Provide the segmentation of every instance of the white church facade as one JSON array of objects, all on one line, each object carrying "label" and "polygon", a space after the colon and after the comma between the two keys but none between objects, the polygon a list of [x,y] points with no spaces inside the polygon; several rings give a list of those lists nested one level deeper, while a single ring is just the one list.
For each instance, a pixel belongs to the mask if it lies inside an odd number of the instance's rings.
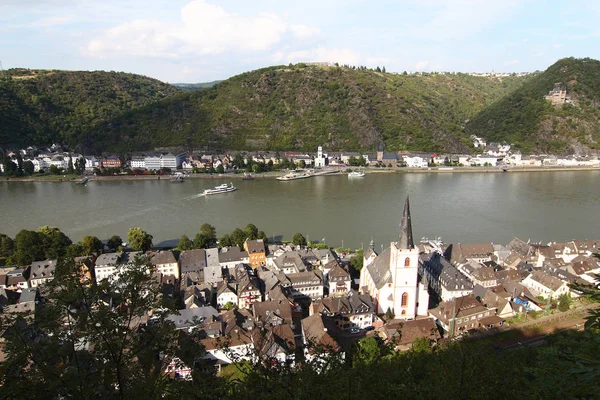
[{"label": "white church facade", "polygon": [[364,256],[363,265],[360,277],[360,291],[371,295],[377,306],[377,313],[386,313],[389,309],[395,318],[406,319],[427,315],[429,297],[427,291],[427,281],[420,281],[418,273],[419,251],[413,240],[409,202],[408,197],[405,202],[399,237],[397,242],[391,242],[390,246],[379,255],[375,253],[373,240]]}]

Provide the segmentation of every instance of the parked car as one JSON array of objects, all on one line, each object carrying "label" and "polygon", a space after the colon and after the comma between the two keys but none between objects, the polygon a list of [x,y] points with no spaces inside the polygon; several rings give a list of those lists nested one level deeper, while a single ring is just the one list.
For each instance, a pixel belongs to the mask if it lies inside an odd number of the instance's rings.
[{"label": "parked car", "polygon": [[368,326],[363,329],[366,331],[371,331],[375,329],[375,327],[373,326]]},{"label": "parked car", "polygon": [[349,332],[352,334],[356,334],[360,333],[360,329],[356,327],[351,327],[353,328],[350,328]]}]

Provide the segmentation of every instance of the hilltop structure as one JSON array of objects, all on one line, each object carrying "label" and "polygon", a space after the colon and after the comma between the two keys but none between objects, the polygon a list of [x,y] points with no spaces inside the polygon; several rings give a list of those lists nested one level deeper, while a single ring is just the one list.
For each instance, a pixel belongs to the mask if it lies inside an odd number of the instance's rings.
[{"label": "hilltop structure", "polygon": [[403,319],[414,318],[418,315],[427,315],[429,299],[427,291],[427,282],[421,282],[418,274],[419,264],[419,249],[414,245],[412,229],[409,200],[407,196],[404,206],[403,215],[400,227],[400,233],[397,242],[391,242],[390,246],[379,255],[375,253],[373,240],[364,256],[360,279],[361,292],[371,294],[376,304],[378,313],[385,313],[390,310],[394,317]]}]

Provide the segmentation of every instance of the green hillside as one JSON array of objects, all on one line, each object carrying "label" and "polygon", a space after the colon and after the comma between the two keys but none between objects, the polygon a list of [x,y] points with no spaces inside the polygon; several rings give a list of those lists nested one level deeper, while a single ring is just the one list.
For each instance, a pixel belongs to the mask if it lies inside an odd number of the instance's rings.
[{"label": "green hillside", "polygon": [[196,148],[225,149],[313,150],[322,143],[329,150],[373,150],[383,143],[388,150],[469,151],[470,142],[463,132],[464,122],[492,103],[521,85],[527,78],[509,77],[500,79],[496,78],[475,77],[465,74],[426,74],[422,76],[384,73],[361,68],[331,67],[300,64],[266,68],[238,75],[207,89],[181,94],[126,113],[106,124],[101,124],[81,137],[87,148],[98,150],[108,149],[118,151],[143,150],[158,146],[192,145]]},{"label": "green hillside", "polygon": [[64,142],[75,146],[82,134],[98,124],[111,120],[124,112],[176,94],[179,90],[172,86],[150,78],[133,74],[110,72],[56,71],[44,70],[10,69],[0,79],[0,146],[16,145],[47,144],[54,142]]},{"label": "green hillside", "polygon": [[[600,139],[600,61],[587,58],[581,59],[567,58],[558,61],[542,73],[531,78],[511,93],[480,112],[466,127],[466,133],[484,137],[490,141],[513,143],[525,152],[575,153],[598,148]],[[553,105],[543,97],[556,86],[565,87],[571,104]]]}]

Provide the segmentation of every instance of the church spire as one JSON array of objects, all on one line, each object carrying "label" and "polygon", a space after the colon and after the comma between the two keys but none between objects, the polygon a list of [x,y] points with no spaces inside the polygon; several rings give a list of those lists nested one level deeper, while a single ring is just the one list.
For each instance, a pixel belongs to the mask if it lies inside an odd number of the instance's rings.
[{"label": "church spire", "polygon": [[398,241],[398,249],[413,249],[414,245],[412,231],[411,219],[409,201],[408,194],[405,202],[402,220],[400,226],[400,233]]}]

